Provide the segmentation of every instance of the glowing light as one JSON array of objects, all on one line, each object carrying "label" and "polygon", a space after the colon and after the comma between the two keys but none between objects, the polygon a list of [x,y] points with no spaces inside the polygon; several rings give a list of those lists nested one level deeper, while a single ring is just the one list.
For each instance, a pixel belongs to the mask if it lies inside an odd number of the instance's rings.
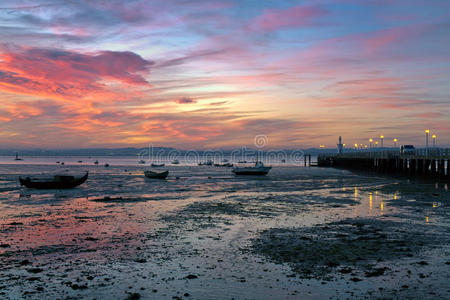
[{"label": "glowing light", "polygon": [[434,134],[432,136],[433,139],[436,139],[437,136]]},{"label": "glowing light", "polygon": [[397,200],[397,194],[394,194],[394,200]]},{"label": "glowing light", "polygon": [[380,138],[383,139],[384,137],[384,135],[381,135]]},{"label": "glowing light", "polygon": [[430,131],[431,130],[426,129],[425,132],[426,133],[428,134]]},{"label": "glowing light", "polygon": [[429,218],[430,217],[426,216],[426,223],[429,223]]},{"label": "glowing light", "polygon": [[370,137],[369,142],[373,142],[373,139],[371,138]]}]

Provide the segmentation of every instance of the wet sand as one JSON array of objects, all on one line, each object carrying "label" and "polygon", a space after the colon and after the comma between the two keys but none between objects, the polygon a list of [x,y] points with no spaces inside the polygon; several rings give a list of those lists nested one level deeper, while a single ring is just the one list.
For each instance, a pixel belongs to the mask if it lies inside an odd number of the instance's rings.
[{"label": "wet sand", "polygon": [[36,191],[19,187],[17,179],[19,174],[36,174],[61,168],[53,166],[2,165],[0,171],[0,296],[6,299],[39,298],[196,299],[283,299],[407,298],[450,299],[449,194],[447,185],[354,174],[343,170],[295,167],[275,167],[267,177],[234,177],[228,168],[171,166],[168,180],[152,180],[144,178],[141,167],[124,166],[105,168],[98,166],[68,166],[75,171],[90,170],[87,183],[71,191]]}]

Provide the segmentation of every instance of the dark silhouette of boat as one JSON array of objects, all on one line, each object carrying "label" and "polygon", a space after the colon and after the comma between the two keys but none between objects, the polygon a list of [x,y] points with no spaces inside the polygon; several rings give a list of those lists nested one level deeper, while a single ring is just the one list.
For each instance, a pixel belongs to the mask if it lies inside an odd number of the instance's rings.
[{"label": "dark silhouette of boat", "polygon": [[147,178],[158,179],[164,179],[168,177],[169,171],[167,170],[163,172],[161,172],[145,171],[144,174]]},{"label": "dark silhouette of boat", "polygon": [[18,152],[16,152],[15,159],[13,160],[17,161],[21,161],[24,159],[20,158],[19,159]]},{"label": "dark silhouette of boat", "polygon": [[19,177],[20,184],[28,188],[41,189],[68,189],[73,188],[80,185],[86,181],[88,177],[88,171],[84,176],[63,175],[54,175],[53,178],[36,178],[24,177],[26,178]]},{"label": "dark silhouette of boat", "polygon": [[153,163],[152,162],[151,167],[163,167],[166,165],[164,163],[160,164],[157,164]]}]

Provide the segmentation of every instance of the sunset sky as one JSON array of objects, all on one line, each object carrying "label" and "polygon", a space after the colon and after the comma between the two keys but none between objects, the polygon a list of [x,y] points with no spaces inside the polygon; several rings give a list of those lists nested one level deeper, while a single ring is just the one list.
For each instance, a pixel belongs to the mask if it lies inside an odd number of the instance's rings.
[{"label": "sunset sky", "polygon": [[450,0],[307,0],[303,1],[203,0],[106,1],[102,0],[57,1],[53,0],[21,1],[2,0],[0,6],[0,147],[44,148],[143,147],[149,144],[187,149],[226,148],[253,145],[254,135],[266,135],[269,139],[268,148],[289,148],[318,147],[320,143],[332,148],[341,134],[347,144],[368,143],[368,139],[385,135],[385,145],[391,146],[393,136],[402,143],[425,144],[425,128],[438,135],[438,144],[450,145]]}]

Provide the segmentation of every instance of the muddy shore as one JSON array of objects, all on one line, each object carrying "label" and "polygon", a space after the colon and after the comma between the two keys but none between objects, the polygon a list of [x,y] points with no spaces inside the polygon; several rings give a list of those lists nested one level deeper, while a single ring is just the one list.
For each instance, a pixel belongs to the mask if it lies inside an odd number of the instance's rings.
[{"label": "muddy shore", "polygon": [[171,176],[165,181],[145,180],[139,168],[112,167],[108,170],[92,167],[87,185],[70,191],[30,191],[17,185],[17,170],[7,166],[2,168],[0,199],[0,297],[6,299],[57,299],[103,298],[130,299],[331,299],[359,298],[450,299],[449,194],[447,185],[358,175],[345,171],[329,169],[292,167],[276,167],[267,178],[237,178],[221,168],[171,166]]}]

